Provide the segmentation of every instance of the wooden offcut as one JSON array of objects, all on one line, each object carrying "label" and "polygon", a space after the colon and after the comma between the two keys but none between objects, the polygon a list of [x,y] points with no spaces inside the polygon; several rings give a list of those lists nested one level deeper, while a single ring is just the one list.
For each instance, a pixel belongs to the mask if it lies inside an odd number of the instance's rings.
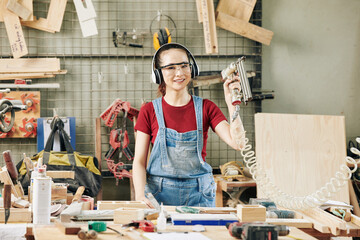
[{"label": "wooden offcut", "polygon": [[263,221],[261,222],[265,221],[266,217],[266,209],[264,206],[258,205],[244,205],[241,204],[237,205],[237,215],[239,219],[240,222],[244,222]]},{"label": "wooden offcut", "polygon": [[238,19],[241,19],[248,22],[249,21],[256,3],[256,0],[220,0],[217,6],[217,7],[216,11],[225,13]]},{"label": "wooden offcut", "polygon": [[[33,19],[33,0],[17,0],[17,3],[31,12],[30,16],[26,19],[20,19],[23,20],[32,21]],[[0,22],[3,22],[4,20],[2,12],[0,10]],[[7,7],[10,11],[12,10]],[[14,1],[16,0],[11,0]]]},{"label": "wooden offcut", "polygon": [[2,167],[4,168],[0,169],[0,180],[2,183],[11,185],[11,189],[12,195],[13,193],[15,197],[20,198],[24,196],[24,193],[21,184],[13,184],[13,183],[7,170],[6,171],[6,167]]},{"label": "wooden offcut", "polygon": [[222,12],[216,12],[216,26],[220,27],[224,29],[256,41],[257,41],[266,45],[270,45],[271,40],[273,36],[273,32],[271,31],[250,23],[246,21],[232,16]]},{"label": "wooden offcut", "polygon": [[67,1],[68,0],[51,0],[48,11],[47,18],[41,18],[34,17],[34,21],[23,21],[20,23],[24,26],[25,26],[52,33],[59,32],[61,28],[66,7]]},{"label": "wooden offcut", "polygon": [[139,209],[149,208],[145,202],[141,201],[97,201],[97,209],[100,210],[111,210],[120,208],[124,207],[129,208],[141,208]]},{"label": "wooden offcut", "polygon": [[[344,116],[307,115],[285,114],[256,113],[255,118],[256,160],[264,170],[270,181],[282,191],[290,195],[300,197],[306,196],[315,192],[325,185],[335,174],[345,162],[346,153],[345,120]],[[343,188],[332,197],[333,200],[349,203],[349,189],[347,181]],[[257,186],[257,196],[260,198],[268,197],[264,195],[262,184]]]},{"label": "wooden offcut", "polygon": [[23,56],[28,54],[28,50],[26,44],[19,17],[15,14],[7,9],[6,6],[8,2],[8,0],[3,0],[0,4],[0,12],[2,12],[2,14],[4,21],[7,34],[9,41],[12,54],[14,58],[19,58]]},{"label": "wooden offcut", "polygon": [[20,3],[20,1],[16,0],[9,0],[7,5],[7,9],[11,11],[24,20],[30,20],[32,13],[32,9],[29,9],[25,6]]}]

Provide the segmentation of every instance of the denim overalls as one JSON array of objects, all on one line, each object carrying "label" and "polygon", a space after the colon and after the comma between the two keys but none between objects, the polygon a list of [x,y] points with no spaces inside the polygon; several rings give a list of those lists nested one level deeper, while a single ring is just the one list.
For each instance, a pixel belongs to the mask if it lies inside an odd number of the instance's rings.
[{"label": "denim overalls", "polygon": [[216,189],[211,166],[203,160],[201,153],[203,146],[203,99],[193,95],[197,127],[197,130],[181,133],[165,127],[162,105],[162,97],[152,101],[154,107],[159,128],[152,150],[147,170],[147,183],[145,188],[145,192],[151,192],[159,203],[166,205],[187,206],[200,206],[215,207],[215,195]]}]

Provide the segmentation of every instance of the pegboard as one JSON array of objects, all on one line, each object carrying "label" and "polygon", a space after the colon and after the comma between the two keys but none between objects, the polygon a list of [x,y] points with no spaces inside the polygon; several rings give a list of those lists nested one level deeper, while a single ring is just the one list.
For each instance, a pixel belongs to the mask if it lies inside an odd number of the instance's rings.
[{"label": "pegboard", "polygon": [[[156,98],[157,85],[151,83],[151,62],[154,52],[152,34],[164,27],[170,28],[173,41],[183,44],[188,47],[195,57],[201,71],[220,71],[241,56],[246,56],[245,69],[256,73],[255,77],[251,79],[253,91],[261,91],[261,69],[262,59],[261,44],[217,27],[218,47],[218,54],[210,55],[205,54],[204,36],[202,26],[198,21],[195,0],[170,1],[160,0],[104,1],[92,0],[97,14],[96,23],[98,30],[98,35],[86,38],[82,37],[80,26],[73,1],[68,1],[60,32],[50,33],[34,29],[23,27],[24,35],[29,53],[23,58],[55,57],[59,58],[61,63],[61,69],[66,69],[68,74],[58,75],[54,78],[33,79],[33,83],[60,83],[60,89],[41,89],[41,117],[53,117],[54,108],[59,117],[76,117],[76,148],[80,153],[95,155],[95,119],[117,98],[130,102],[133,107],[139,109],[143,101],[150,101]],[[229,161],[241,160],[241,154],[231,149],[224,143],[210,129],[209,134],[207,152],[207,160],[214,168]],[[23,152],[31,155],[36,153],[36,139],[0,139],[1,150],[11,150],[15,160],[20,161]],[[254,113],[261,111],[261,101],[250,103],[241,107],[241,116],[250,141],[254,144]],[[228,114],[221,83],[199,88],[199,96],[209,99],[216,103],[228,118]],[[112,31],[126,32],[138,35],[136,39],[127,37],[126,41],[143,44],[143,48],[134,48],[124,45],[114,46]],[[0,22],[0,58],[10,58],[11,54],[4,24]],[[50,0],[34,0],[34,15],[45,18]],[[101,132],[103,158],[108,149],[109,134],[111,130],[102,123]],[[261,0],[257,0],[250,22],[261,26]],[[127,124],[130,141],[130,148],[134,151],[134,144],[133,123],[129,120]],[[102,168],[106,170],[106,163],[102,162]],[[214,1],[215,9],[218,1]]]}]

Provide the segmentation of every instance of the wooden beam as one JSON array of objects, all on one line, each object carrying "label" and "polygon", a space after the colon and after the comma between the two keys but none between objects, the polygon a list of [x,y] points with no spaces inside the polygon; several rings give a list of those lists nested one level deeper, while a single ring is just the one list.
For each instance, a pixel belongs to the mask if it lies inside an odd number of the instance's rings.
[{"label": "wooden beam", "polygon": [[4,20],[7,33],[9,41],[12,54],[14,58],[19,58],[23,56],[28,54],[28,50],[26,44],[23,32],[21,26],[19,18],[17,15],[9,11],[6,7],[8,0],[3,0],[0,4],[0,12],[2,12],[2,15]]},{"label": "wooden beam", "polygon": [[250,23],[241,19],[236,18],[221,12],[217,12],[216,15],[216,26],[220,27],[224,29],[240,35],[267,45],[270,45],[271,40],[273,36],[273,32],[258,26]]},{"label": "wooden beam", "polygon": [[360,209],[356,194],[355,193],[353,185],[352,180],[349,180],[349,193],[350,203],[353,207],[353,211],[356,216],[360,217]]},{"label": "wooden beam", "polygon": [[60,60],[57,58],[26,58],[22,59],[0,59],[0,73],[28,73],[51,72],[49,73],[58,72],[60,69]]},{"label": "wooden beam", "polygon": [[198,18],[198,22],[201,23],[203,22],[203,16],[202,11],[201,0],[196,0],[197,14]]},{"label": "wooden beam", "polygon": [[216,29],[215,16],[213,0],[201,0],[201,5],[203,20],[203,25],[205,44],[206,53],[209,54],[218,53],[218,49],[217,34]]}]

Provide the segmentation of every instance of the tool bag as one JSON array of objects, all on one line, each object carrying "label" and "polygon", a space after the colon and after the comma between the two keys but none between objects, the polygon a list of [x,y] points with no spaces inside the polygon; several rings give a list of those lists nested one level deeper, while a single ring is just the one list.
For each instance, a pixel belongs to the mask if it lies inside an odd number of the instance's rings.
[{"label": "tool bag", "polygon": [[[75,171],[75,179],[63,178],[52,179],[56,183],[64,183],[68,184],[68,191],[75,193],[79,186],[84,186],[85,188],[84,194],[92,197],[96,196],[101,188],[101,182],[102,180],[101,173],[98,168],[98,161],[96,157],[84,155],[78,152],[74,151],[70,143],[69,137],[63,128],[64,124],[60,118],[55,118],[51,124],[52,129],[47,141],[44,149],[30,159],[34,162],[38,161],[39,158],[43,158],[43,164],[47,166],[46,171]],[[27,190],[30,183],[30,174],[27,174],[27,170],[23,159],[16,165],[19,173],[19,179],[23,187],[25,194],[27,194]],[[58,130],[62,150],[65,149],[65,151],[58,152],[52,151],[55,134]]]}]

